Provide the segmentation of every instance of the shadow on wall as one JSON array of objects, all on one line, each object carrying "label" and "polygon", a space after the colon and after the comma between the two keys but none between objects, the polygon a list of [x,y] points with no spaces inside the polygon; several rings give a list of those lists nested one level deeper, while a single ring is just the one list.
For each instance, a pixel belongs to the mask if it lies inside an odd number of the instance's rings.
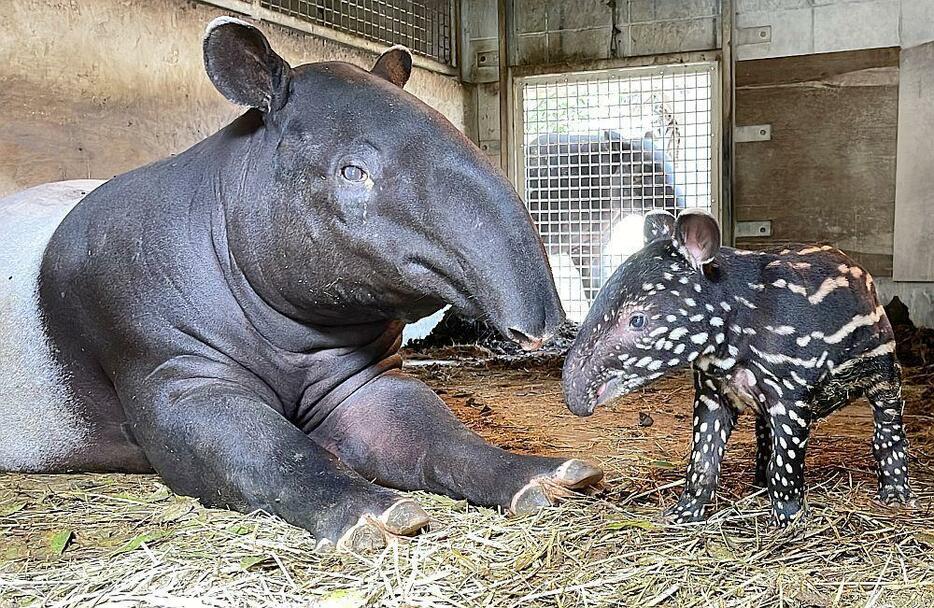
[{"label": "shadow on wall", "polygon": [[[201,44],[205,26],[214,18],[230,12],[201,3],[160,0],[141,2],[115,2],[111,0],[83,0],[79,2],[31,0],[3,3],[3,34],[0,39],[0,101],[4,114],[4,127],[0,132],[0,196],[45,182],[92,178],[105,179],[181,151],[210,135],[243,111],[222,99],[204,73]],[[273,45],[292,65],[321,61],[345,61],[369,68],[375,59],[374,54],[265,22],[258,24]],[[406,89],[446,116],[459,130],[464,128],[465,88],[453,78],[416,68]]]}]

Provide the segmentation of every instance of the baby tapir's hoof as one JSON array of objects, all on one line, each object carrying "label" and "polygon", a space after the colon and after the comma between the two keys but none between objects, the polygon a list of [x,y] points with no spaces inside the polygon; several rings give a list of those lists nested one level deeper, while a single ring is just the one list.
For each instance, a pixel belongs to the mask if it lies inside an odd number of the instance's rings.
[{"label": "baby tapir's hoof", "polygon": [[593,486],[602,480],[604,474],[603,470],[591,463],[580,459],[572,459],[563,463],[550,475],[537,477],[533,479],[515,494],[510,504],[510,512],[516,515],[524,515],[536,512],[544,507],[550,506],[562,498],[572,495],[574,491]]},{"label": "baby tapir's hoof", "polygon": [[782,500],[773,500],[772,505],[770,522],[773,527],[784,528],[804,518],[806,513],[806,508],[804,502],[799,499],[786,499]]},{"label": "baby tapir's hoof", "polygon": [[358,522],[345,532],[337,542],[336,549],[354,552],[366,552],[380,549],[386,546],[392,538],[402,536],[411,536],[427,526],[430,520],[429,516],[415,501],[408,499],[402,499],[395,503],[378,516],[368,515],[362,516]]},{"label": "baby tapir's hoof", "polygon": [[702,522],[706,520],[705,510],[708,504],[697,498],[691,498],[687,499],[682,497],[676,504],[665,511],[664,516],[669,522],[677,524],[682,524]]},{"label": "baby tapir's hoof", "polygon": [[893,485],[885,484],[880,487],[876,497],[879,502],[886,505],[902,505],[913,506],[915,503],[909,488],[904,485]]}]

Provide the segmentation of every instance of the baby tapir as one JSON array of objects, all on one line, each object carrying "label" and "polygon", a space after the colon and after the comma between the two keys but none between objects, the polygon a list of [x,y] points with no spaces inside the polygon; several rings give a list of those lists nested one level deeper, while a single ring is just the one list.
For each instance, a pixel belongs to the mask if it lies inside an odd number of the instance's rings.
[{"label": "baby tapir", "polygon": [[721,246],[717,220],[703,211],[683,211],[677,219],[666,212],[652,212],[645,218],[645,247],[619,267],[596,299],[568,355],[562,373],[568,406],[577,415],[590,415],[596,405],[640,387],[670,371],[693,367],[695,389],[693,446],[683,493],[668,515],[678,522],[702,521],[715,492],[724,450],[738,413],[749,407],[756,415],[756,484],[768,488],[774,523],[782,527],[792,521],[803,507],[805,449],[811,424],[864,394],[872,405],[875,424],[873,451],[877,463],[879,499],[887,503],[908,501],[907,441],[902,426],[903,402],[893,332],[868,273],[840,251],[828,246],[797,245],[770,251],[744,251]]}]

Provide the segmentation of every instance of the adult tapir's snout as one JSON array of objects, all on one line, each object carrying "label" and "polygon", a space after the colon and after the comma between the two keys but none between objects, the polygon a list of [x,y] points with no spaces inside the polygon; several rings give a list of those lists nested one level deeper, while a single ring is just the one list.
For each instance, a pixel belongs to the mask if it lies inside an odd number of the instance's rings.
[{"label": "adult tapir's snout", "polygon": [[491,315],[490,320],[506,337],[517,343],[525,350],[537,350],[554,334],[556,329],[566,318],[556,290],[548,263],[545,258],[545,269],[537,279],[528,284],[524,283],[520,277],[517,283],[518,291],[519,307],[505,300],[502,307],[502,319],[498,321],[495,315]]},{"label": "adult tapir's snout", "polygon": [[452,209],[457,211],[450,216],[451,224],[445,232],[450,235],[447,255],[456,262],[457,269],[451,273],[463,272],[466,293],[450,303],[468,314],[486,319],[503,335],[529,350],[537,349],[552,335],[565,317],[544,246],[525,206],[508,180],[477,153],[467,155],[472,164],[461,164],[458,169],[445,173],[443,180],[439,179],[439,191],[448,190]]},{"label": "adult tapir's snout", "polygon": [[551,337],[566,317],[557,291],[547,255],[539,235],[525,207],[510,185],[502,195],[508,224],[502,225],[501,234],[503,254],[498,261],[506,280],[499,284],[491,280],[489,312],[489,319],[503,334],[527,350],[539,349],[544,341]]},{"label": "adult tapir's snout", "polygon": [[479,193],[476,202],[476,237],[463,245],[470,250],[478,280],[475,293],[483,314],[504,336],[514,341],[527,350],[537,349],[552,335],[565,318],[544,245],[526,207],[510,183],[497,168],[489,166],[485,158],[479,158],[472,176],[477,181]]}]

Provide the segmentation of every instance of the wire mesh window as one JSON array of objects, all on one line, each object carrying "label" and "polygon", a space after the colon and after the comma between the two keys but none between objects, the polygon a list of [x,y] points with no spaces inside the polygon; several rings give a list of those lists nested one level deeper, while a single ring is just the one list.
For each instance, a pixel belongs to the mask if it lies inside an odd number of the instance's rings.
[{"label": "wire mesh window", "polygon": [[260,5],[264,8],[351,34],[380,43],[405,45],[415,52],[449,65],[454,65],[452,22],[454,11],[453,0],[261,0]]},{"label": "wire mesh window", "polygon": [[517,132],[522,141],[517,170],[527,206],[548,250],[558,287],[569,319],[582,320],[597,293],[615,269],[630,255],[642,247],[642,216],[651,209],[666,209],[676,214],[681,209],[692,207],[716,211],[715,199],[719,173],[716,133],[716,65],[705,63],[526,78],[517,82]]}]

